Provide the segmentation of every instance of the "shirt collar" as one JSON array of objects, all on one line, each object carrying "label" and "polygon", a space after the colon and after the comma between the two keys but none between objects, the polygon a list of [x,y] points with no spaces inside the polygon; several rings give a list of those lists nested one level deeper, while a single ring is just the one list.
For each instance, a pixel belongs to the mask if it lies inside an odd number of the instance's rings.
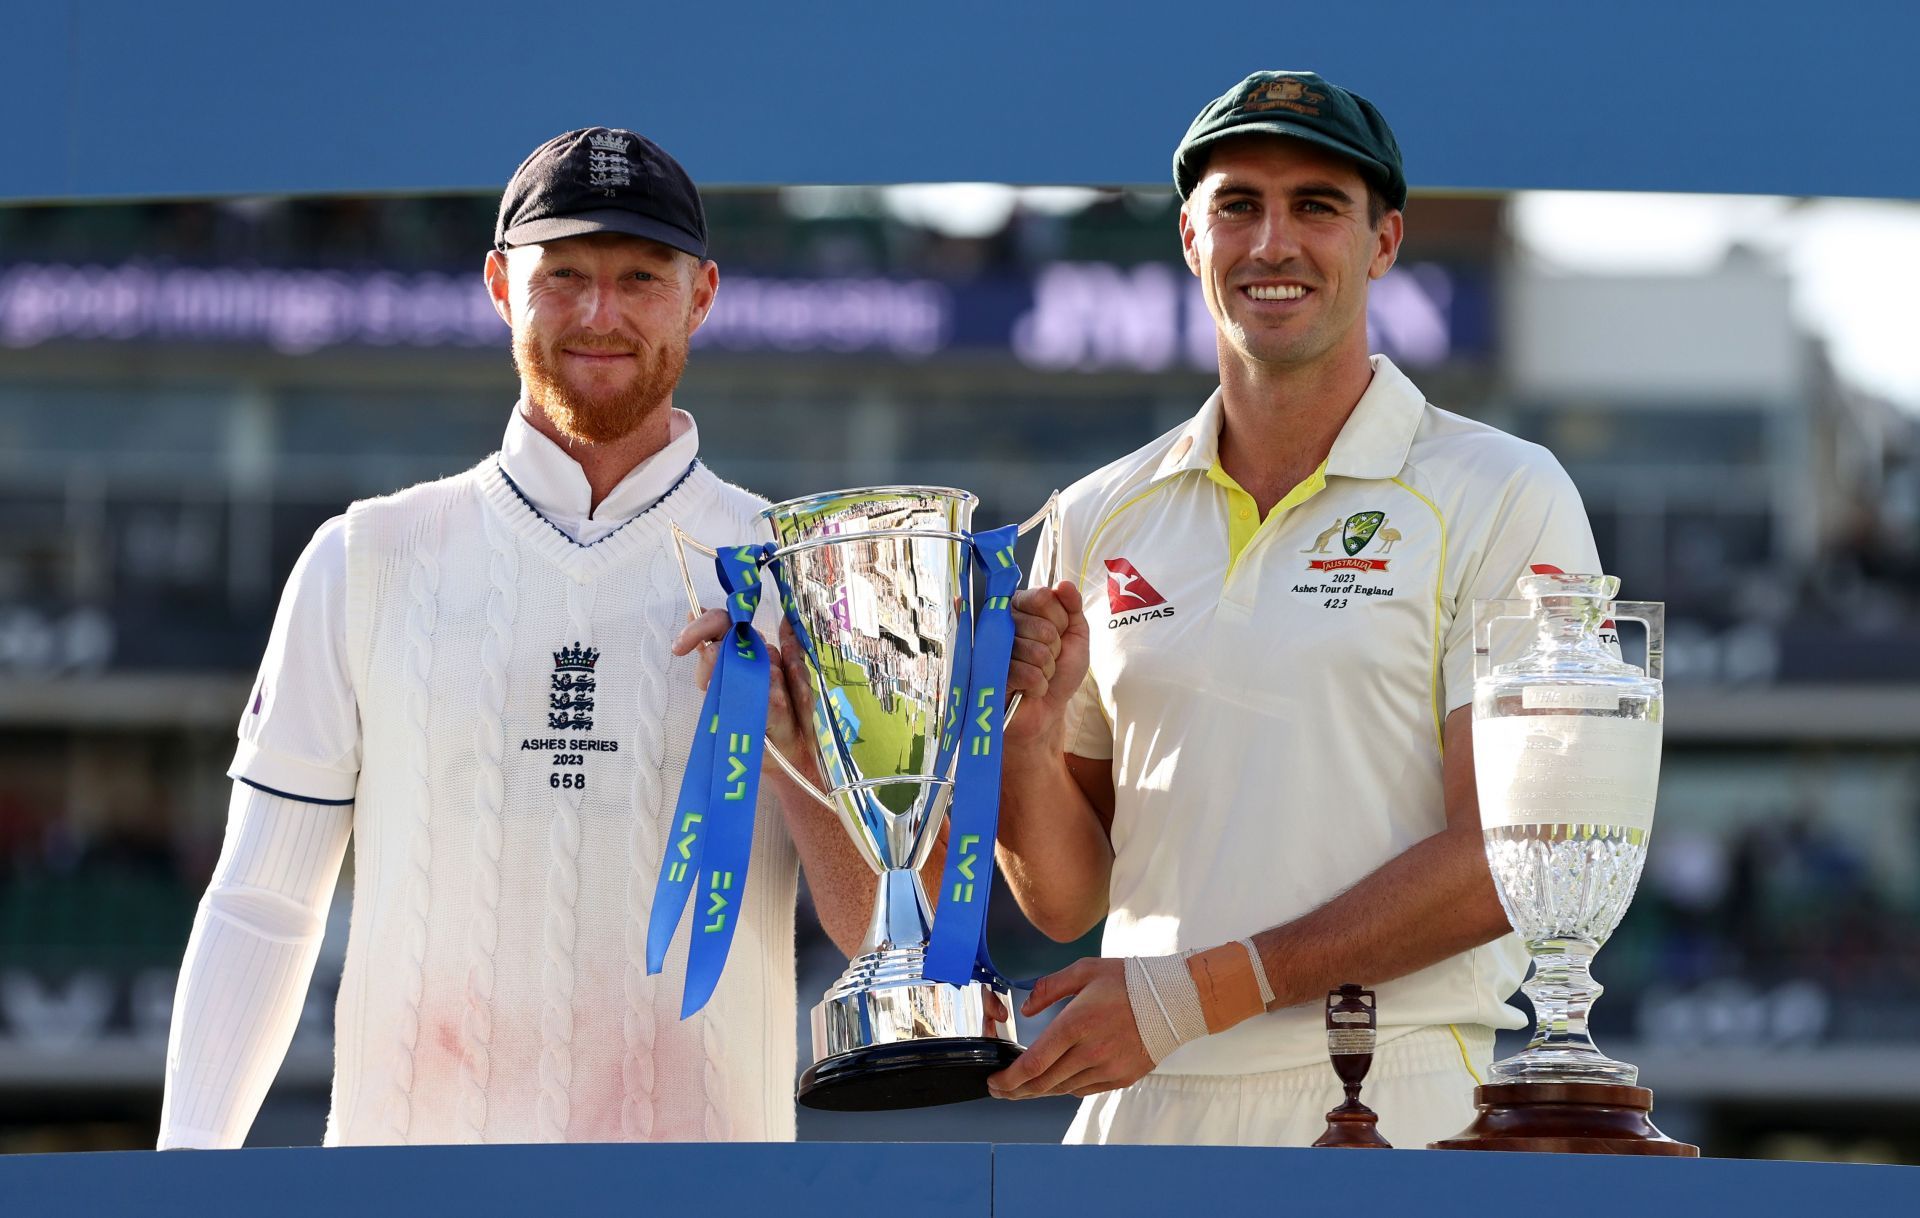
[{"label": "shirt collar", "polygon": [[[1371,356],[1373,376],[1333,444],[1325,464],[1326,475],[1370,479],[1390,478],[1400,474],[1425,411],[1425,400],[1418,388],[1384,355]],[[1155,482],[1185,471],[1206,472],[1216,463],[1224,408],[1222,390],[1217,389],[1176,438],[1154,474]]]},{"label": "shirt collar", "polygon": [[516,404],[502,441],[500,461],[503,470],[535,510],[581,544],[591,544],[657,503],[684,475],[698,454],[697,424],[689,414],[677,408],[671,409],[668,443],[629,472],[595,509],[589,510],[591,489],[583,470],[564,447],[532,426],[527,418],[525,401]]},{"label": "shirt collar", "polygon": [[1332,446],[1326,464],[1327,475],[1365,479],[1383,479],[1398,476],[1405,465],[1411,446],[1425,413],[1426,401],[1419,389],[1384,355],[1372,355],[1373,377]]},{"label": "shirt collar", "polygon": [[1210,470],[1217,458],[1219,437],[1223,419],[1223,389],[1216,387],[1200,410],[1179,433],[1154,474],[1154,481],[1159,481],[1182,472]]}]

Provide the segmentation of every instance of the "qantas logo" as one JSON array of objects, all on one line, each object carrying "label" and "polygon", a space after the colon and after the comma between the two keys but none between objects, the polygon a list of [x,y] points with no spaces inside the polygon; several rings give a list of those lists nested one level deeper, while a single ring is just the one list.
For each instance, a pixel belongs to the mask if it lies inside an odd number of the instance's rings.
[{"label": "qantas logo", "polygon": [[1110,609],[1116,612],[1164,604],[1164,598],[1139,573],[1127,559],[1107,559],[1105,565],[1108,571],[1107,594]]},{"label": "qantas logo", "polygon": [[1110,613],[1109,628],[1161,617],[1171,617],[1175,608],[1123,557],[1104,560],[1107,571],[1107,597]]}]

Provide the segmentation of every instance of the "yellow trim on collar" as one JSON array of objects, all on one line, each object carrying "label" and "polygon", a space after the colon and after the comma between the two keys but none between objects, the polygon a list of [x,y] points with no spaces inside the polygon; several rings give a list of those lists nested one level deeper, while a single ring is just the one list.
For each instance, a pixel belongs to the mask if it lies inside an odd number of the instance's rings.
[{"label": "yellow trim on collar", "polygon": [[1231,577],[1243,552],[1263,525],[1277,520],[1324,489],[1327,465],[1324,459],[1315,470],[1287,493],[1262,520],[1258,518],[1257,504],[1251,495],[1225,470],[1216,456],[1206,475],[1208,479],[1226,490],[1229,555],[1227,578]]}]

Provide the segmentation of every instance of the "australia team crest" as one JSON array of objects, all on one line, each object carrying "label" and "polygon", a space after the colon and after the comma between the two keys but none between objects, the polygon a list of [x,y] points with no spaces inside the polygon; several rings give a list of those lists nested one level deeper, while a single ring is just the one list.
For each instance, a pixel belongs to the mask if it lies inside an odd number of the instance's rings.
[{"label": "australia team crest", "polygon": [[1315,544],[1307,549],[1307,553],[1328,553],[1328,546],[1337,537],[1345,557],[1309,560],[1308,569],[1317,571],[1338,570],[1387,571],[1390,560],[1384,557],[1361,557],[1362,551],[1374,545],[1376,554],[1385,555],[1402,536],[1398,530],[1387,526],[1387,516],[1382,510],[1356,512],[1342,520],[1336,520],[1316,538]]}]

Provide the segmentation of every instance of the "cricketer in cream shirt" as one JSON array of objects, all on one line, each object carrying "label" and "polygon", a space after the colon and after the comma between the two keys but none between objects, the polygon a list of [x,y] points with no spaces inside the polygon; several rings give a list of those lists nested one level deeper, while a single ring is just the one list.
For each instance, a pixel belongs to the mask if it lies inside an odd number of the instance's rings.
[{"label": "cricketer in cream shirt", "polygon": [[[1372,356],[1373,376],[1322,466],[1263,520],[1218,466],[1219,393],[1183,426],[1077,483],[1064,495],[1061,560],[1081,589],[1091,636],[1089,674],[1067,711],[1067,752],[1111,761],[1115,800],[1110,898],[1102,956],[1150,956],[1211,947],[1306,914],[1445,825],[1441,783],[1441,726],[1448,712],[1471,702],[1473,601],[1513,596],[1516,579],[1542,567],[1597,571],[1598,558],[1577,490],[1547,450],[1433,406],[1386,357]],[[1526,956],[1511,934],[1377,987],[1382,1045],[1418,1029],[1452,1025],[1464,1045],[1491,1043],[1484,1029],[1523,1026],[1509,999],[1523,975]],[[1156,1075],[1253,1075],[1325,1062],[1322,1011],[1310,1004],[1271,1011],[1181,1046],[1156,1068]]]}]

